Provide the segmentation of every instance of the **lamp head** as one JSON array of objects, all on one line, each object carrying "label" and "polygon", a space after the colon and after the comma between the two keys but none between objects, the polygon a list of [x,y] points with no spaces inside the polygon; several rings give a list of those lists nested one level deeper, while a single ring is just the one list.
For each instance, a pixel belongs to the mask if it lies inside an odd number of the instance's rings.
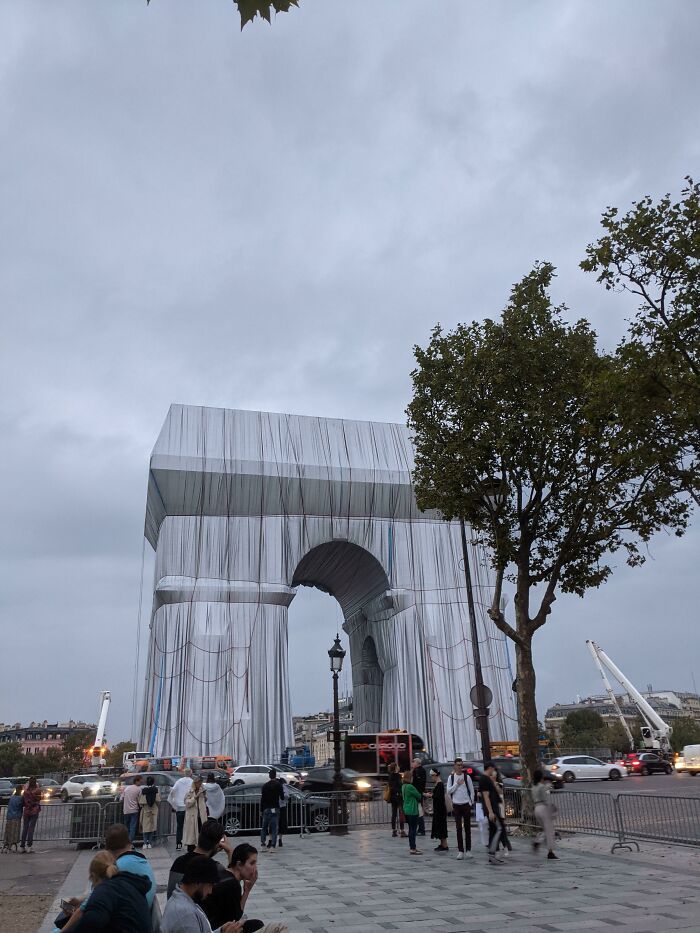
[{"label": "lamp head", "polygon": [[337,633],[334,643],[328,653],[330,661],[330,667],[332,672],[340,672],[342,669],[343,660],[347,652],[342,647],[339,639],[339,635]]}]

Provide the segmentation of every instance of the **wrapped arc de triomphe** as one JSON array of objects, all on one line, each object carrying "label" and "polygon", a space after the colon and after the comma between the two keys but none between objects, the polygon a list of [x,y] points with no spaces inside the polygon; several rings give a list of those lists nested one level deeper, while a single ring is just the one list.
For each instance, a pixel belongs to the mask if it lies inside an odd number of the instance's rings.
[{"label": "wrapped arc de triomphe", "polygon": [[[156,755],[230,753],[239,763],[273,761],[292,740],[287,648],[287,612],[299,585],[313,585],[335,596],[342,610],[351,660],[355,721],[358,732],[402,727],[422,736],[436,760],[479,749],[469,696],[473,671],[459,525],[417,510],[411,480],[413,452],[408,429],[401,425],[172,405],[153,451],[150,466],[145,536],[155,550],[155,577],[140,741]],[[515,727],[512,681],[504,640],[486,614],[492,588],[484,554],[469,546],[484,679],[494,693],[491,723],[492,739],[513,738]]]}]

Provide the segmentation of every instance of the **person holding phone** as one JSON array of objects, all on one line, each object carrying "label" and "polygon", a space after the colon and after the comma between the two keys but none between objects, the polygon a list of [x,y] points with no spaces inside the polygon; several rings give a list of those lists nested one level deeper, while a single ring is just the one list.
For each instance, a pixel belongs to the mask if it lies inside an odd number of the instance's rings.
[{"label": "person holding phone", "polygon": [[446,791],[452,799],[456,830],[458,851],[457,860],[463,860],[466,856],[471,858],[471,814],[475,796],[473,783],[469,775],[465,770],[461,756],[454,759],[454,768],[448,779]]}]

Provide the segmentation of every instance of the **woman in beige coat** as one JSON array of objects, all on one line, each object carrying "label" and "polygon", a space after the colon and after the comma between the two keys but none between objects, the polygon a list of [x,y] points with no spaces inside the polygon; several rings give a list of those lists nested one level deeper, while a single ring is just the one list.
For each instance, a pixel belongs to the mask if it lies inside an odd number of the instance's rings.
[{"label": "woman in beige coat", "polygon": [[144,848],[148,849],[152,848],[152,843],[154,835],[157,829],[159,796],[158,789],[155,784],[155,778],[150,774],[146,779],[146,785],[141,791],[138,801],[140,812],[140,818],[141,826],[144,842]]},{"label": "woman in beige coat", "polygon": [[201,826],[207,821],[206,796],[201,777],[195,777],[191,788],[185,796],[185,816],[183,838],[183,842],[190,852],[196,847]]}]

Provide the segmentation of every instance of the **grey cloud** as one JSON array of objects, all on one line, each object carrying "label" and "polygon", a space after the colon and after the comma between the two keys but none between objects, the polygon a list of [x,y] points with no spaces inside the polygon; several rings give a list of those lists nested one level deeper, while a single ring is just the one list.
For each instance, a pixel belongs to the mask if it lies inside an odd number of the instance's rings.
[{"label": "grey cloud", "polygon": [[[606,205],[676,188],[700,152],[695,100],[699,68],[693,44],[700,15],[696,4],[472,3],[445,0],[429,13],[424,2],[305,0],[293,13],[240,30],[227,0],[162,0],[153,4],[25,3],[0,5],[0,305],[2,312],[0,423],[3,427],[3,621],[10,652],[39,630],[49,649],[39,652],[31,697],[13,663],[0,662],[6,718],[51,718],[56,705],[57,672],[79,666],[73,715],[89,716],[98,689],[113,688],[113,737],[129,732],[147,456],[172,401],[401,421],[409,395],[413,343],[425,343],[432,326],[498,314],[513,283],[540,257],[559,266],[554,296],[593,321],[605,345],[613,345],[624,326],[620,300],[604,293],[576,267]],[[689,619],[698,620],[688,580],[699,550],[696,531],[681,542],[654,541],[655,561],[635,573],[625,571],[583,602],[562,599],[538,642],[541,704],[597,686],[579,645],[589,628],[635,677],[673,684],[692,646]],[[302,672],[301,624],[324,644],[336,622],[334,605],[299,596],[291,621],[290,652]],[[322,676],[314,693],[294,686],[297,704],[315,705],[328,689]],[[652,651],[660,614],[665,618],[668,650]]]}]

